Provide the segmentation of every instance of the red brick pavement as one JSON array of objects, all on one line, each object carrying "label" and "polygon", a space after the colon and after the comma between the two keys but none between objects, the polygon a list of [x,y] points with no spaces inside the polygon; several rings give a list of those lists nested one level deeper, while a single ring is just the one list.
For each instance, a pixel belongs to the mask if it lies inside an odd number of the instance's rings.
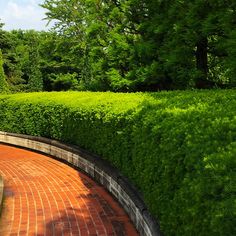
[{"label": "red brick pavement", "polygon": [[134,236],[138,235],[128,217],[123,210],[105,190],[88,177],[65,164],[48,157],[32,152],[4,145],[0,145],[0,173],[3,177],[5,181],[5,197],[3,210],[0,222],[0,236],[23,236],[27,235],[48,236],[66,235],[87,236],[93,236],[97,235],[102,236]]}]

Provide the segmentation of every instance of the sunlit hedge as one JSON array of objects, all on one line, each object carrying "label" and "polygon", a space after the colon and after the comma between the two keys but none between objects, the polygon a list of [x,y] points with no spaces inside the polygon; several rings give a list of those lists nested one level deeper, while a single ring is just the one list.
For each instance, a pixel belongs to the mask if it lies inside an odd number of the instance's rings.
[{"label": "sunlit hedge", "polygon": [[236,90],[197,91],[125,94],[83,92],[51,93],[39,93],[8,95],[0,95],[0,130],[12,132],[42,136],[60,140],[67,143],[75,144],[101,156],[115,166],[137,186],[142,194],[151,212],[160,220],[161,228],[165,235],[178,235],[182,236],[201,235],[236,235],[236,200],[235,196],[236,190]]}]

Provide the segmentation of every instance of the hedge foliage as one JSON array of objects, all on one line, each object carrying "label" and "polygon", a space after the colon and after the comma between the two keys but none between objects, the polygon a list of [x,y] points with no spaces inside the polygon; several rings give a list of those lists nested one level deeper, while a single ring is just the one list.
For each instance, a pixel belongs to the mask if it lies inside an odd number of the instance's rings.
[{"label": "hedge foliage", "polygon": [[7,95],[0,95],[0,130],[47,137],[78,145],[99,155],[106,159],[115,166],[137,186],[142,194],[151,212],[159,219],[164,235],[179,235],[183,236],[196,235],[236,235],[236,138],[236,90],[216,90],[214,91],[197,91],[125,94],[81,92],[45,93],[38,93]]}]

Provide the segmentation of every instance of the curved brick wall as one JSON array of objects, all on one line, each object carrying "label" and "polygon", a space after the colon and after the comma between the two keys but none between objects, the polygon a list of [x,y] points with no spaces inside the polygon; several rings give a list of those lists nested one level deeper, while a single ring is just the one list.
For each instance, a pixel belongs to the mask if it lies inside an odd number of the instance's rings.
[{"label": "curved brick wall", "polygon": [[57,158],[68,163],[74,167],[78,168],[84,172],[106,188],[119,202],[123,207],[131,219],[141,236],[161,236],[159,226],[157,223],[149,213],[142,199],[137,192],[125,178],[121,176],[119,172],[100,158],[87,152],[86,151],[74,146],[69,146],[57,141],[44,138],[25,135],[13,134],[4,132],[0,132],[0,142],[17,146],[40,152]]}]

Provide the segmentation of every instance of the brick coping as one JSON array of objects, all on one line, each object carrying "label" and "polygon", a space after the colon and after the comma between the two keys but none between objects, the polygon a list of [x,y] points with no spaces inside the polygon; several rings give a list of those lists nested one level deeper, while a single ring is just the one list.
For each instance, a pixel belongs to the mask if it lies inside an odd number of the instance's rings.
[{"label": "brick coping", "polygon": [[120,174],[118,170],[113,167],[107,162],[101,159],[100,157],[90,153],[76,146],[64,144],[64,143],[46,138],[34,136],[10,133],[0,131],[0,143],[9,144],[14,146],[21,147],[48,155],[79,169],[100,184],[104,186],[107,191],[118,201],[129,216],[135,227],[141,236],[161,236],[160,228],[158,222],[152,217],[138,192],[130,183],[127,179]]}]

